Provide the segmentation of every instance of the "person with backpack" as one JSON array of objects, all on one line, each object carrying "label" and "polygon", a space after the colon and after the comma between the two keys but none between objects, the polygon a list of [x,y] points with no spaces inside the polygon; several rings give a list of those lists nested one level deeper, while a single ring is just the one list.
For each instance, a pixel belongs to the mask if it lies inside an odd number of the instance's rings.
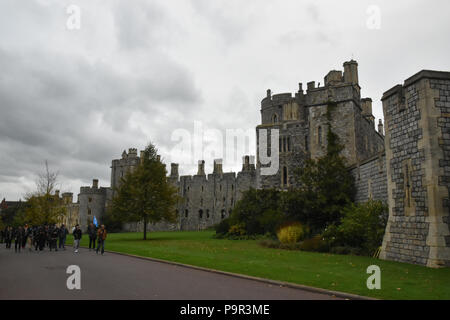
[{"label": "person with backpack", "polygon": [[94,224],[92,223],[88,226],[89,244],[89,250],[90,252],[92,247],[92,250],[95,250],[96,246],[97,232],[97,230]]},{"label": "person with backpack", "polygon": [[103,223],[97,232],[98,243],[96,251],[97,255],[98,253],[101,245],[101,252],[102,256],[104,254],[104,250],[105,242],[107,236],[107,232],[105,228],[105,224],[104,226]]},{"label": "person with backpack", "polygon": [[73,231],[74,241],[74,245],[75,253],[78,253],[78,250],[81,238],[82,238],[82,232],[78,224],[75,226],[75,230]]}]

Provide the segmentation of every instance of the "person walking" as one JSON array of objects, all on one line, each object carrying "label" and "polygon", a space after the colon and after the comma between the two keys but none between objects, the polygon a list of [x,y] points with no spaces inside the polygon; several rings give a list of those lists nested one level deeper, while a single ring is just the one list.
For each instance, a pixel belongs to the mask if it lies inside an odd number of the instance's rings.
[{"label": "person walking", "polygon": [[37,235],[36,244],[36,248],[39,248],[39,251],[43,251],[44,248],[46,243],[47,238],[47,234],[46,229],[42,226],[40,226]]},{"label": "person walking", "polygon": [[92,223],[88,226],[89,244],[89,250],[90,252],[92,247],[92,250],[95,250],[96,246],[97,232],[97,230],[94,224]]},{"label": "person walking", "polygon": [[15,231],[14,235],[15,243],[15,252],[19,251],[20,254],[20,252],[23,244],[24,234],[24,229],[20,225],[19,228]]},{"label": "person walking", "polygon": [[82,232],[78,224],[75,226],[75,230],[73,232],[74,239],[74,243],[75,253],[78,253],[78,250],[81,238],[82,238]]},{"label": "person walking", "polygon": [[13,237],[13,230],[11,226],[8,226],[5,231],[4,238],[5,236],[6,249],[10,249]]},{"label": "person walking", "polygon": [[56,224],[52,226],[50,233],[50,250],[51,252],[53,247],[56,251],[58,251],[57,246],[57,242],[59,235],[59,229],[56,225]]},{"label": "person walking", "polygon": [[104,254],[104,250],[105,242],[107,236],[107,232],[105,228],[105,224],[104,226],[103,223],[97,232],[98,243],[96,251],[97,255],[98,253],[101,245],[101,252],[102,256]]},{"label": "person walking", "polygon": [[68,231],[64,224],[62,224],[59,233],[59,249],[67,250],[65,248],[65,246],[66,239],[68,232]]}]

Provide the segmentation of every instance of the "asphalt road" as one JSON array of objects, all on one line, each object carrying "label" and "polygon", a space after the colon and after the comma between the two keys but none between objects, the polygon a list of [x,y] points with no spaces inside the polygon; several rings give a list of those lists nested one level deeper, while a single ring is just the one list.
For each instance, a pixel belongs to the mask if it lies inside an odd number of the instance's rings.
[{"label": "asphalt road", "polygon": [[[1,243],[0,252],[0,299],[139,299],[196,300],[270,300],[337,299],[328,295],[297,289],[276,286],[257,281],[251,280],[178,266],[110,253],[102,255],[82,249],[76,255],[70,246],[66,251],[51,252],[47,251],[39,252],[25,250],[20,253],[14,253],[14,243],[12,249],[8,250]],[[70,275],[65,272],[70,265],[76,265],[80,267],[81,273],[81,290],[68,290],[66,284],[67,280]]]}]

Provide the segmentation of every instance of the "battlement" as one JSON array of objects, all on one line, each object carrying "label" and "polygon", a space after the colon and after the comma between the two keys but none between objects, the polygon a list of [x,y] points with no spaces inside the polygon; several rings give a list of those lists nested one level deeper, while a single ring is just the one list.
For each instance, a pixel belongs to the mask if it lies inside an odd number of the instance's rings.
[{"label": "battlement", "polygon": [[108,189],[111,189],[106,187],[100,187],[99,189],[98,183],[98,179],[93,179],[93,181],[92,186],[84,186],[80,187],[80,194],[93,194],[106,195]]},{"label": "battlement", "polygon": [[[171,172],[169,176],[172,180],[183,182],[197,180],[202,180],[207,181],[212,178],[216,179],[218,177],[224,179],[228,179],[232,176],[236,178],[236,172],[223,172],[222,159],[215,159],[213,165],[213,172],[209,174],[205,174],[205,160],[198,160],[198,170],[196,175],[187,175],[179,176],[178,173],[179,164],[175,163],[171,163]],[[255,160],[255,156],[246,155],[242,158],[243,160],[243,164],[242,171],[238,172],[238,174],[252,173],[256,173]]]}]

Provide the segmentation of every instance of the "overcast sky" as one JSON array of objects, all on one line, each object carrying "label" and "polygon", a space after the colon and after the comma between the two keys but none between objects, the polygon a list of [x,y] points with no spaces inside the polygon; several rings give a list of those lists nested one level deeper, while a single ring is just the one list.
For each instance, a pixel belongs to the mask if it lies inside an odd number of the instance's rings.
[{"label": "overcast sky", "polygon": [[[123,150],[133,147],[141,150],[150,140],[155,143],[166,161],[182,162],[187,155],[173,153],[178,142],[172,140],[174,132],[184,129],[193,134],[195,120],[204,127],[225,133],[226,129],[254,130],[260,119],[260,102],[269,87],[273,93],[298,91],[298,82],[321,81],[330,69],[341,70],[343,62],[353,58],[359,62],[359,77],[363,97],[371,97],[374,102],[374,116],[382,119],[381,99],[382,93],[422,69],[450,70],[450,4],[449,0],[355,1],[184,0],[156,1],[34,0],[0,0],[0,199],[17,200],[35,188],[36,175],[44,170],[44,161],[48,160],[51,170],[59,172],[60,190],[77,194],[81,185],[90,185],[93,178],[99,178],[101,186],[110,186],[110,160],[120,157]],[[74,15],[66,12],[71,3],[81,9],[80,29],[69,29],[67,23]],[[180,174],[194,174],[196,165],[180,165]],[[240,159],[233,163],[224,164],[224,171],[240,170]],[[205,155],[207,174],[211,171],[213,155]],[[368,8],[374,4],[380,11],[379,29],[375,11]]]}]

